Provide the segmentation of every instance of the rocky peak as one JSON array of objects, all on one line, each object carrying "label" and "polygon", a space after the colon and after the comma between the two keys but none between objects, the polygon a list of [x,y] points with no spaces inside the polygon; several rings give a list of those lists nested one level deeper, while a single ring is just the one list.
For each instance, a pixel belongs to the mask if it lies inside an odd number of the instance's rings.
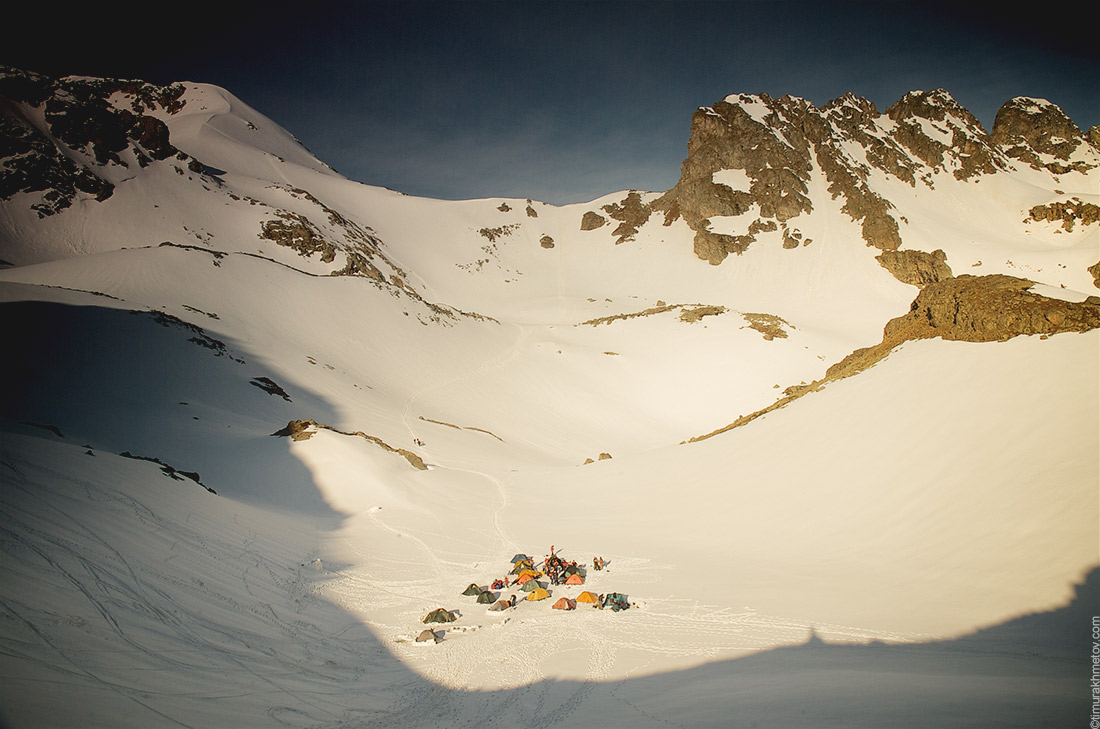
[{"label": "rocky peak", "polygon": [[1016,97],[1003,105],[997,113],[990,136],[993,143],[999,146],[1007,156],[1020,160],[1036,169],[1046,169],[1056,174],[1062,174],[1069,171],[1085,171],[1093,166],[1081,159],[1071,160],[1082,145],[1088,143],[1079,127],[1057,106],[1045,100],[1025,97]]},{"label": "rocky peak", "polygon": [[[881,114],[872,102],[848,93],[818,108],[798,97],[736,94],[694,112],[687,152],[677,185],[653,203],[653,209],[664,211],[666,224],[680,217],[695,231],[695,254],[717,265],[731,253],[742,254],[763,232],[778,231],[785,247],[795,248],[794,219],[813,210],[807,186],[816,170],[825,175],[832,198],[841,201],[841,209],[860,225],[865,243],[886,252],[901,248],[900,216],[891,202],[880,194],[883,175],[913,186],[935,187],[936,176],[945,172],[961,182],[1014,168],[1014,158],[1058,174],[1072,170],[1085,171],[1095,165],[1095,154],[1082,160],[1077,150],[1085,137],[1057,106],[1033,100],[1012,100],[999,115],[992,134],[944,89],[909,92]],[[726,227],[714,225],[720,219],[738,221]],[[738,229],[737,235],[720,231]]]},{"label": "rocky peak", "polygon": [[909,92],[887,110],[886,114],[895,124],[892,136],[914,156],[934,170],[941,171],[951,167],[955,177],[964,181],[978,174],[990,174],[1007,166],[989,142],[988,135],[978,120],[943,89]]}]

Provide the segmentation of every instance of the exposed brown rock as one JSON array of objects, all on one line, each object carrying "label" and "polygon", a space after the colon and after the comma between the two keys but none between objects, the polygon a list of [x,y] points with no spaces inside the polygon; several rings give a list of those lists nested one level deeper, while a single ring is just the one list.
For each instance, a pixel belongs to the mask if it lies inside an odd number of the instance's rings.
[{"label": "exposed brown rock", "polygon": [[631,190],[623,200],[618,203],[605,204],[602,208],[611,218],[620,222],[619,226],[611,233],[617,237],[616,244],[633,240],[639,228],[647,222],[651,214],[652,210],[650,206],[642,202],[640,194]]},{"label": "exposed brown rock", "polygon": [[550,235],[545,235],[540,238],[540,243],[541,247],[547,249],[551,249],[555,247],[554,239]]},{"label": "exposed brown rock", "polygon": [[580,230],[587,231],[597,229],[608,223],[607,218],[593,211],[587,211],[582,217]]},{"label": "exposed brown rock", "polygon": [[748,327],[761,333],[766,341],[771,341],[777,338],[787,339],[788,335],[785,327],[791,326],[785,320],[775,315],[763,313],[744,313],[742,316],[748,324]]},{"label": "exposed brown rock", "polygon": [[1078,197],[1067,200],[1054,202],[1046,205],[1036,205],[1029,210],[1029,216],[1031,220],[1061,223],[1064,230],[1072,231],[1078,221],[1085,225],[1100,223],[1100,207],[1092,203],[1081,201]]},{"label": "exposed brown rock", "polygon": [[1084,332],[1100,326],[1100,299],[1093,297],[1079,303],[1050,298],[1029,291],[1035,282],[1004,275],[977,276],[962,275],[957,277],[925,286],[911,305],[910,313],[890,321],[884,329],[884,342],[931,337],[974,342],[1003,341],[1019,335],[1052,334],[1071,331]]},{"label": "exposed brown rock", "polygon": [[286,211],[278,211],[278,219],[262,222],[260,237],[272,241],[278,245],[292,249],[307,258],[319,253],[321,262],[330,263],[335,259],[336,247],[317,231],[307,218],[299,214]]},{"label": "exposed brown rock", "polygon": [[954,274],[946,262],[946,255],[941,249],[930,253],[913,250],[902,251],[885,251],[876,257],[879,263],[896,278],[904,283],[921,287],[951,278]]},{"label": "exposed brown rock", "polygon": [[313,434],[309,429],[325,429],[343,435],[363,438],[381,447],[385,450],[402,456],[415,468],[419,470],[428,470],[421,457],[413,452],[408,450],[391,446],[375,436],[367,435],[361,431],[347,432],[318,422],[312,419],[292,420],[285,427],[273,433],[272,436],[287,437],[297,441],[308,440]]},{"label": "exposed brown rock", "polygon": [[493,228],[483,228],[479,230],[479,234],[487,239],[491,242],[495,242],[498,238],[510,235],[521,226],[518,224],[510,224],[508,225],[500,226]]}]

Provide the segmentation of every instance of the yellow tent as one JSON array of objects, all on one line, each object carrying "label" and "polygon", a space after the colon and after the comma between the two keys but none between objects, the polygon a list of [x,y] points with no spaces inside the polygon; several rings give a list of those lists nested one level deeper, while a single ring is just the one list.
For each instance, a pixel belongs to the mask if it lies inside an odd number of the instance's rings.
[{"label": "yellow tent", "polygon": [[594,604],[598,603],[599,599],[597,595],[589,591],[586,591],[579,594],[576,599],[577,602],[590,603]]},{"label": "yellow tent", "polygon": [[550,597],[550,592],[543,588],[537,588],[529,593],[525,599],[529,601],[538,601]]},{"label": "yellow tent", "polygon": [[537,571],[529,569],[526,569],[518,573],[518,578],[523,578],[524,576],[537,577],[541,576],[541,573]]}]

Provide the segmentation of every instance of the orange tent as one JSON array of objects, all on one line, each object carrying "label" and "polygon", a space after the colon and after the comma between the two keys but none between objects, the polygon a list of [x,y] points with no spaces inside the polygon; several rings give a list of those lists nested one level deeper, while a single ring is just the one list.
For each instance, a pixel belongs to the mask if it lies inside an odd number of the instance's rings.
[{"label": "orange tent", "polygon": [[579,585],[584,584],[584,579],[578,574],[572,574],[566,579],[565,584],[568,585]]},{"label": "orange tent", "polygon": [[566,597],[561,597],[552,607],[553,609],[564,610],[572,610],[576,608],[576,602]]},{"label": "orange tent", "polygon": [[518,576],[521,578],[525,576],[536,577],[541,576],[541,573],[537,571],[529,569],[526,569],[518,573]]},{"label": "orange tent", "polygon": [[577,602],[581,602],[594,604],[598,603],[599,599],[597,595],[589,591],[586,591],[579,594],[576,599]]},{"label": "orange tent", "polygon": [[529,572],[526,572],[516,579],[516,584],[524,584],[536,577]]}]

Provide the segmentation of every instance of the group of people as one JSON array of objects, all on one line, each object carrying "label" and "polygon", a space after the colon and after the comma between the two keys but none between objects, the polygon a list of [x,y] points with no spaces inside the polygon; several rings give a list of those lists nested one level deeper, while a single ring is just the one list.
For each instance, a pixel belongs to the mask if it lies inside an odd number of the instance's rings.
[{"label": "group of people", "polygon": [[555,553],[553,544],[549,555],[545,557],[542,566],[543,571],[553,585],[562,584],[570,574],[575,574],[579,572],[580,568],[575,560],[567,562]]}]

